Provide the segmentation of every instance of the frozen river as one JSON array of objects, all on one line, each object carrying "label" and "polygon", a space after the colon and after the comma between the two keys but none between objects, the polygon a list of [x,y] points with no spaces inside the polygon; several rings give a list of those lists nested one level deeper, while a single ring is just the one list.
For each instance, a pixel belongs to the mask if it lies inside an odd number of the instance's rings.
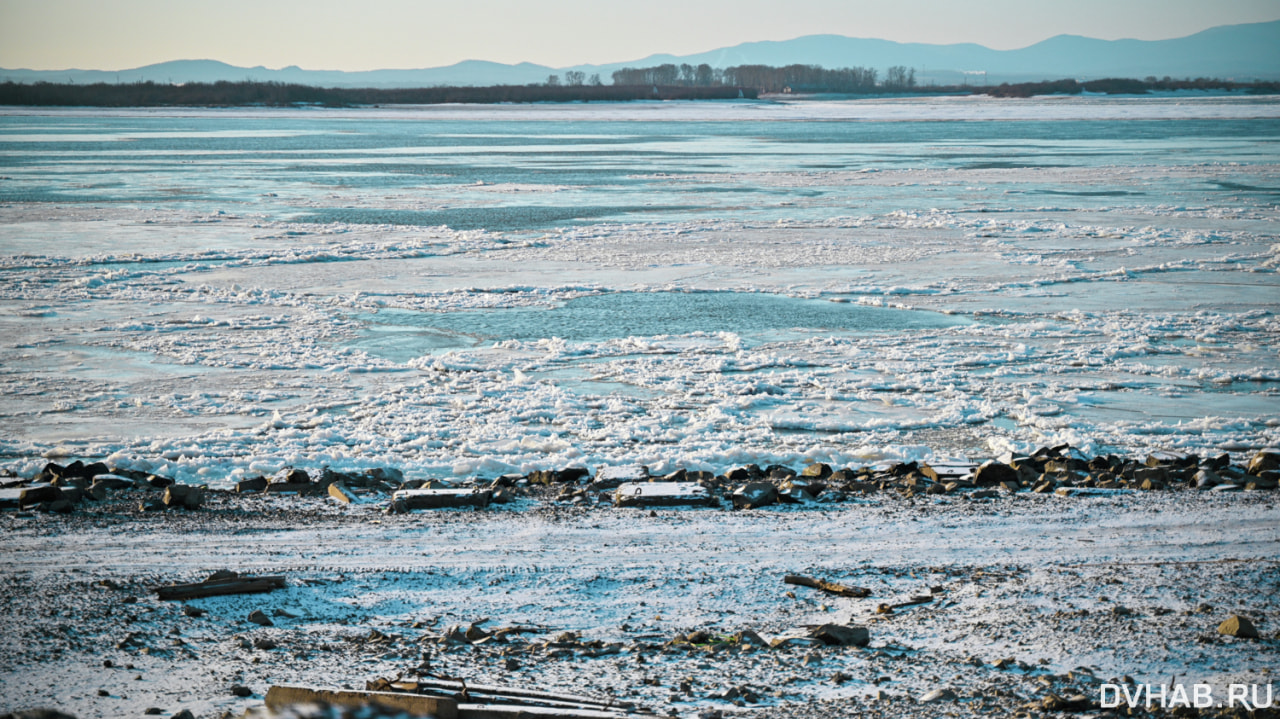
[{"label": "frozen river", "polygon": [[450,476],[638,462],[654,469],[819,461],[858,464],[898,458],[977,458],[1067,441],[1091,452],[1170,448],[1217,454],[1280,444],[1280,224],[1280,97],[1083,98],[1018,100],[959,98],[826,102],[663,103],[347,109],[2,110],[0,121],[0,464],[28,475],[48,456],[98,457],[217,485],[284,466],[399,466],[416,475]]}]

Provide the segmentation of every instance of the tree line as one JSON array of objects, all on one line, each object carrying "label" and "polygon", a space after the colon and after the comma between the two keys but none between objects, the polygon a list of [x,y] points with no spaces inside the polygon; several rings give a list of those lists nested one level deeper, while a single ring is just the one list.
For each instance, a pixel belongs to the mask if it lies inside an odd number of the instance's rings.
[{"label": "tree line", "polygon": [[1205,91],[1210,90],[1233,91],[1243,91],[1255,94],[1274,94],[1280,92],[1280,82],[1251,82],[1247,83],[1207,78],[1174,79],[1167,76],[1161,79],[1149,76],[1141,80],[1128,78],[1107,78],[1080,82],[1073,79],[1009,84],[982,88],[976,91],[997,97],[1029,97],[1039,95],[1074,95],[1086,92],[1098,94],[1148,94],[1153,91],[1171,91],[1184,90]]},{"label": "tree line", "polygon": [[793,64],[781,67],[762,65],[742,65],[719,69],[708,65],[664,64],[646,68],[626,68],[613,72],[613,85],[635,85],[709,87],[724,85],[755,88],[763,93],[800,92],[863,93],[908,91],[916,87],[915,70],[904,66],[889,67],[882,80],[876,69],[861,67],[829,69],[816,65]]},{"label": "tree line", "polygon": [[160,84],[148,81],[128,84],[0,83],[0,105],[135,107],[173,106],[285,106],[312,105],[334,107],[365,105],[469,103],[501,103],[657,100],[754,99],[758,95],[754,89],[729,86],[701,87],[671,86],[651,87],[592,85],[521,85],[478,87],[441,87],[394,89],[328,88],[271,82],[233,82]]}]

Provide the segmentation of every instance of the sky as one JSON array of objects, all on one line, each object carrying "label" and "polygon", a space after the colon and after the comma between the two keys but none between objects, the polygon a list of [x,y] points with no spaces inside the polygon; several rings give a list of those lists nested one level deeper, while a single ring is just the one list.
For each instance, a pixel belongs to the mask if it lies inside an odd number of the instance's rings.
[{"label": "sky", "polygon": [[1152,40],[1185,36],[1213,26],[1280,20],[1280,0],[226,0],[0,0],[0,68],[121,70],[176,59],[216,59],[235,65],[344,70],[438,67],[469,59],[514,63],[526,61],[554,67],[632,61],[658,53],[685,55],[756,40],[782,40],[822,33],[936,44],[971,42],[997,49],[1017,49],[1059,34]]}]

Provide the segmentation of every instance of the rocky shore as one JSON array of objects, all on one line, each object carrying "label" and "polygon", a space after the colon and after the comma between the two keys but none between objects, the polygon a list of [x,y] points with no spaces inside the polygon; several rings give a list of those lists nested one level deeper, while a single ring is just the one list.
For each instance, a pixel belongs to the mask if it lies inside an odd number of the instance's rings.
[{"label": "rocky shore", "polygon": [[0,493],[0,523],[8,546],[0,562],[0,666],[6,666],[0,716],[126,716],[397,716],[366,709],[263,707],[271,686],[310,685],[337,689],[449,694],[448,681],[591,699],[611,708],[604,716],[757,717],[895,717],[1276,716],[1274,705],[1199,707],[1161,700],[1105,706],[1103,688],[1209,685],[1221,701],[1233,683],[1267,691],[1280,664],[1278,452],[1207,458],[1170,453],[1142,457],[1082,456],[1067,446],[973,466],[886,465],[866,467],[733,467],[719,474],[683,470],[653,478],[644,466],[558,469],[458,481],[405,477],[391,467],[343,473],[323,468],[290,468],[229,487],[195,486],[99,463],[49,463],[36,477],[8,477]]}]

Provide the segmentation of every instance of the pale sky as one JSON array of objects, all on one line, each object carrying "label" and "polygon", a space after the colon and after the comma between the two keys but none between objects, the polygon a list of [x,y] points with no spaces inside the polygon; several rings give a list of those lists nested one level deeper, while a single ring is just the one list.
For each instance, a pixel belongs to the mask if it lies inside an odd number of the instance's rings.
[{"label": "pale sky", "polygon": [[748,41],[789,39],[803,35],[826,33],[909,42],[940,43],[972,42],[998,49],[1020,48],[1061,33],[1108,39],[1131,38],[1150,40],[1184,36],[1214,26],[1280,19],[1280,0],[359,0],[0,0],[0,68],[121,70],[176,59],[217,59],[234,65],[349,70],[436,67],[472,58],[508,63],[528,61],[555,67],[629,61],[656,53],[691,54]]}]

